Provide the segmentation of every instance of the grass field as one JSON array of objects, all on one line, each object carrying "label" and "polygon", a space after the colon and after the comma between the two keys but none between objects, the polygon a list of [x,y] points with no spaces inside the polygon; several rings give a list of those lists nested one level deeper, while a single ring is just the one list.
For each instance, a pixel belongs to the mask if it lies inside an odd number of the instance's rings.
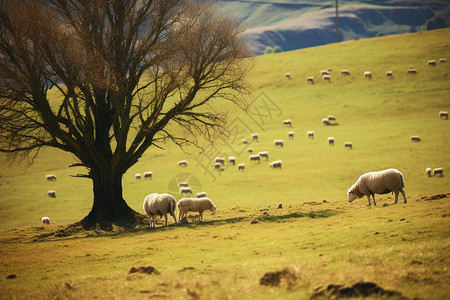
[{"label": "grass field", "polygon": [[[422,196],[450,192],[449,168],[450,121],[438,119],[438,111],[450,109],[450,66],[448,62],[429,67],[426,60],[450,56],[450,29],[354,41],[255,58],[251,78],[254,94],[249,110],[229,114],[230,136],[205,145],[203,154],[197,149],[180,150],[169,144],[165,150],[150,149],[123,178],[124,196],[131,207],[141,212],[143,197],[152,192],[171,192],[179,199],[176,182],[188,180],[196,192],[205,191],[219,209],[217,215],[206,214],[203,222],[166,228],[102,231],[83,232],[64,237],[49,234],[83,218],[92,206],[92,186],[89,180],[69,177],[85,170],[67,167],[75,161],[72,156],[50,149],[43,149],[30,167],[25,161],[3,164],[0,173],[0,298],[175,298],[308,298],[316,285],[346,284],[359,279],[375,282],[386,289],[395,289],[408,298],[443,299],[449,294],[450,239],[448,198],[417,202]],[[350,205],[346,200],[346,191],[363,172],[397,167],[405,177],[408,204],[393,205],[393,195],[376,195],[378,207],[367,208],[367,199],[361,199]],[[290,268],[291,279],[277,287],[259,286],[259,279],[267,272]],[[256,151],[269,151],[270,161],[282,159],[284,168],[271,170],[264,158],[260,164],[248,161],[247,147]],[[246,162],[245,173],[228,164],[220,174],[211,167],[215,156],[235,156],[238,163]],[[154,266],[160,275],[128,274],[131,267]],[[425,167],[444,168],[444,176],[427,178]],[[320,120],[330,114],[336,116],[338,126],[324,126]],[[331,67],[331,83],[321,81],[319,70]],[[153,171],[153,180],[136,180],[133,174]],[[46,214],[55,224],[42,228],[38,222]],[[52,173],[58,176],[57,182],[46,182],[45,175]],[[284,139],[284,148],[275,148],[273,139]],[[188,160],[188,168],[179,168],[176,162],[182,159]],[[292,119],[293,127],[282,126],[282,119]],[[252,131],[259,133],[259,142],[250,141]],[[374,77],[370,81],[361,74],[369,69]],[[410,141],[411,135],[419,135],[423,141],[416,143]],[[315,85],[307,84],[306,76],[315,76]],[[335,147],[327,145],[328,136],[335,137]],[[57,198],[48,198],[47,190],[56,190]],[[411,65],[419,72],[414,75],[405,73]],[[351,76],[340,75],[340,69],[350,69]],[[393,79],[387,79],[384,75],[387,70],[393,70]],[[289,140],[286,133],[295,130],[295,140]],[[353,150],[343,148],[346,141],[353,142]],[[315,139],[306,137],[307,130],[315,131]],[[284,78],[284,72],[291,72],[292,80]],[[242,138],[251,142],[247,146],[241,143]],[[276,210],[277,203],[282,203],[284,208]],[[16,279],[4,279],[14,273]]]}]

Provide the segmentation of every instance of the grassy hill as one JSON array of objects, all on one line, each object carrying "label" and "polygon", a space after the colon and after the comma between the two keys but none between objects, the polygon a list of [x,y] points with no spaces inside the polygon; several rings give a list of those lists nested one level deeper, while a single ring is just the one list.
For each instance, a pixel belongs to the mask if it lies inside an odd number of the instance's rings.
[{"label": "grassy hill", "polygon": [[[359,279],[375,282],[386,289],[395,289],[409,298],[443,299],[449,292],[450,237],[448,217],[450,213],[448,197],[423,200],[422,196],[449,193],[450,145],[450,120],[439,119],[438,111],[450,109],[450,63],[438,63],[433,67],[427,66],[428,59],[450,58],[450,29],[353,41],[255,58],[251,78],[254,96],[248,112],[230,110],[229,124],[230,136],[216,141],[213,145],[205,143],[203,154],[196,149],[181,150],[169,144],[165,150],[150,149],[123,178],[124,197],[135,210],[142,212],[142,202],[147,193],[171,191],[177,198],[176,182],[188,180],[195,191],[206,191],[219,210],[215,216],[205,213],[205,222],[196,223],[192,217],[187,225],[153,229],[141,228],[126,231],[116,228],[112,231],[97,230],[70,234],[62,229],[69,223],[78,221],[88,213],[92,204],[92,186],[89,180],[69,177],[85,170],[68,168],[75,160],[69,155],[49,149],[41,151],[31,166],[16,162],[2,165],[0,183],[0,294],[2,298],[117,298],[140,299],[146,296],[158,298],[214,298],[307,299],[318,285],[347,284]],[[349,204],[346,200],[346,191],[363,172],[393,167],[404,173],[408,203],[393,205],[393,195],[376,195],[377,207],[367,208],[367,199],[361,199]],[[249,161],[247,147],[256,151],[269,151],[270,160],[283,160],[283,169],[270,169],[265,159],[259,164]],[[247,165],[244,173],[227,164],[221,174],[213,169],[214,156],[232,156]],[[279,271],[289,269],[280,287],[260,286],[259,281],[266,272]],[[128,274],[130,267],[154,266],[161,275]],[[425,174],[425,167],[444,167],[444,176],[428,178]],[[336,116],[338,125],[324,126],[321,120],[329,114]],[[153,180],[136,180],[134,174],[153,171]],[[331,68],[331,82],[323,82],[318,71]],[[48,215],[54,224],[47,227],[39,226],[39,219]],[[46,182],[45,175],[50,173],[58,175],[57,182]],[[284,139],[284,148],[275,148],[273,139]],[[188,168],[179,168],[176,162],[182,159],[188,160]],[[415,144],[410,141],[410,135],[419,135],[423,140]],[[292,127],[282,126],[282,119],[292,119]],[[306,76],[315,76],[315,85],[307,84]],[[251,142],[251,132],[259,133],[259,141]],[[56,190],[57,198],[48,198],[47,190]],[[334,147],[327,144],[328,136],[336,137]],[[372,80],[362,77],[365,70],[371,70]],[[346,141],[353,141],[353,150],[343,148]],[[417,68],[417,74],[406,74],[409,66]],[[351,76],[340,75],[340,69],[350,69]],[[295,139],[289,141],[287,131],[295,131]],[[316,137],[310,140],[305,133],[311,129]],[[387,70],[393,70],[393,78],[384,77]],[[291,80],[284,78],[285,72],[291,72]],[[278,203],[283,203],[283,209],[275,209]],[[251,143],[242,145],[241,139],[246,139]],[[16,275],[16,279],[4,279],[9,275]]]}]

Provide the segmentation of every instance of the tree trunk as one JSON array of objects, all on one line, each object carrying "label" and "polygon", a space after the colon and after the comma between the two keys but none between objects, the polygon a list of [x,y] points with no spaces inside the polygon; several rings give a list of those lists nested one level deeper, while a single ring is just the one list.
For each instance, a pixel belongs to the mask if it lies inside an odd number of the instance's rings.
[{"label": "tree trunk", "polygon": [[101,229],[108,230],[112,230],[112,223],[121,226],[130,227],[142,222],[142,218],[139,218],[140,214],[129,207],[123,198],[122,193],[122,180],[123,172],[120,170],[114,170],[111,168],[97,168],[95,169],[91,169],[90,173],[93,183],[94,199],[92,208],[89,214],[80,222],[85,229],[96,227],[98,225]]}]

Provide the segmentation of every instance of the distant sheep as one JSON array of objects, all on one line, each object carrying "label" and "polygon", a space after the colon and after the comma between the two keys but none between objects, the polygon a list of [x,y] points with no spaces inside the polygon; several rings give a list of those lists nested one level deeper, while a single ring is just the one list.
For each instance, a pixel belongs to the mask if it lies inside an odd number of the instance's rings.
[{"label": "distant sheep", "polygon": [[294,131],[289,131],[288,134],[288,138],[291,140],[295,139],[294,138]]},{"label": "distant sheep", "polygon": [[344,145],[345,149],[346,148],[352,149],[352,142],[345,142]]},{"label": "distant sheep", "polygon": [[449,118],[448,113],[448,111],[441,111],[439,112],[439,116],[442,120],[442,118],[448,119]]},{"label": "distant sheep", "polygon": [[189,183],[187,182],[179,182],[178,185],[180,187],[189,187]]},{"label": "distant sheep", "polygon": [[411,136],[410,139],[412,142],[420,142],[421,140],[422,139],[418,136]]},{"label": "distant sheep", "polygon": [[187,165],[188,165],[186,160],[182,160],[178,162],[178,166],[182,166],[187,167]]},{"label": "distant sheep", "polygon": [[386,71],[386,77],[393,77],[393,72],[391,71]]},{"label": "distant sheep", "polygon": [[331,76],[329,75],[323,75],[323,80],[326,81],[331,82]]},{"label": "distant sheep", "polygon": [[165,225],[167,228],[167,216],[168,212],[174,219],[176,225],[177,222],[175,212],[177,204],[176,199],[172,195],[168,194],[164,194],[152,193],[145,197],[143,204],[143,208],[145,212],[149,217],[149,221],[150,227],[155,227],[155,216],[158,215],[161,217],[164,216],[165,218]]},{"label": "distant sheep", "polygon": [[280,160],[276,161],[269,163],[269,167],[274,169],[277,168],[281,169],[282,167],[282,162],[283,161]]},{"label": "distant sheep", "polygon": [[248,144],[248,141],[245,139],[243,139],[242,142],[242,144]]},{"label": "distant sheep", "polygon": [[50,225],[50,221],[49,217],[45,217],[47,216],[41,218],[41,224],[46,225]]},{"label": "distant sheep", "polygon": [[341,70],[341,74],[344,75],[350,75],[350,71],[346,69],[342,69],[344,70]]},{"label": "distant sheep", "polygon": [[417,70],[415,68],[411,67],[409,67],[407,71],[407,74],[417,74]]},{"label": "distant sheep", "polygon": [[49,191],[48,192],[48,196],[52,198],[56,198],[56,192],[57,191],[51,190]]},{"label": "distant sheep", "polygon": [[289,119],[285,120],[282,121],[283,125],[290,125],[288,126],[292,127],[292,121]]},{"label": "distant sheep", "polygon": [[405,205],[407,202],[406,196],[403,188],[405,187],[404,180],[402,173],[395,169],[388,169],[383,171],[373,172],[369,172],[362,175],[359,178],[356,182],[352,187],[348,189],[348,201],[351,202],[358,198],[365,196],[367,196],[368,201],[371,206],[370,195],[372,195],[373,199],[374,205],[376,205],[375,198],[374,194],[386,194],[392,192],[395,194],[395,205],[398,201],[398,195],[400,191],[403,196]]},{"label": "distant sheep", "polygon": [[153,173],[150,171],[146,171],[148,172],[144,172],[144,179],[147,178],[148,179],[152,179],[152,177]]},{"label": "distant sheep", "polygon": [[431,177],[431,168],[427,167],[429,168],[425,168],[427,169],[425,170],[427,175],[429,176],[427,177]]},{"label": "distant sheep", "polygon": [[250,155],[249,157],[250,161],[258,161],[259,164],[260,162],[260,155],[258,154],[254,154],[256,155]]},{"label": "distant sheep", "polygon": [[184,194],[193,194],[192,188],[190,187],[181,187],[180,189],[180,193],[181,195]]},{"label": "distant sheep", "polygon": [[364,74],[364,77],[371,79],[372,77],[371,71],[366,71],[362,74]]},{"label": "distant sheep", "polygon": [[291,73],[289,72],[287,72],[284,74],[285,78],[291,79]]},{"label": "distant sheep", "polygon": [[247,153],[253,153],[253,149],[251,148],[247,148]]},{"label": "distant sheep", "polygon": [[235,165],[236,161],[235,157],[231,156],[228,157],[228,161],[231,165]]},{"label": "distant sheep", "polygon": [[265,157],[267,161],[269,159],[269,155],[268,151],[261,151],[263,152],[259,152],[258,154],[261,158]]},{"label": "distant sheep", "polygon": [[136,179],[139,180],[141,179],[141,174],[140,173],[136,173],[135,176]]},{"label": "distant sheep", "polygon": [[312,76],[310,76],[305,79],[307,79],[307,83],[315,84],[314,83],[314,77]]},{"label": "distant sheep", "polygon": [[441,178],[443,175],[443,168],[434,168],[433,171],[433,176],[437,175],[439,174]]},{"label": "distant sheep", "polygon": [[239,164],[238,165],[238,172],[240,170],[244,171],[245,169],[245,163],[241,163]]},{"label": "distant sheep", "polygon": [[320,74],[323,76],[326,75],[330,75],[328,71],[329,70],[320,70]]},{"label": "distant sheep", "polygon": [[205,192],[200,192],[196,194],[196,198],[199,198],[206,197],[207,193]]},{"label": "distant sheep", "polygon": [[428,66],[436,66],[436,60],[428,60],[427,63]]},{"label": "distant sheep", "polygon": [[211,211],[214,215],[216,211],[216,208],[212,201],[208,198],[207,197],[203,197],[201,198],[184,198],[178,201],[179,217],[180,223],[182,219],[186,217],[188,212],[199,212],[199,220],[203,220],[203,212],[207,210]]},{"label": "distant sheep", "polygon": [[335,121],[338,119],[334,116],[330,115],[327,116],[328,121]]},{"label": "distant sheep", "polygon": [[253,141],[258,141],[259,136],[258,133],[252,133],[251,136]]},{"label": "distant sheep", "polygon": [[314,139],[314,131],[307,131],[307,136],[312,139]]},{"label": "distant sheep", "polygon": [[216,157],[214,160],[215,163],[219,163],[223,165],[225,164],[225,158],[221,157]]},{"label": "distant sheep", "polygon": [[445,63],[446,62],[446,58],[440,58],[439,61],[441,63]]},{"label": "distant sheep", "polygon": [[330,145],[334,146],[334,137],[328,137],[328,141],[329,145]]},{"label": "distant sheep", "polygon": [[328,119],[329,118],[323,118],[322,121],[323,124],[328,126],[329,124],[330,126],[330,123]]},{"label": "distant sheep", "polygon": [[219,163],[214,163],[214,169],[218,170],[219,172],[221,168],[221,164]]},{"label": "distant sheep", "polygon": [[284,145],[284,144],[283,140],[276,140],[278,139],[274,140],[274,145],[277,146],[283,147]]},{"label": "distant sheep", "polygon": [[46,175],[46,180],[49,181],[56,181],[57,179],[56,175],[52,174],[48,174],[50,175]]}]

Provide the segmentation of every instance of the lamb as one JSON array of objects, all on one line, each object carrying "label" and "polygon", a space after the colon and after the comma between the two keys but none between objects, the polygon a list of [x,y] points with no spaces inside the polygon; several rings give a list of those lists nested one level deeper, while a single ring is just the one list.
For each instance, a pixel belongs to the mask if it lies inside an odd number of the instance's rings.
[{"label": "lamb", "polygon": [[289,131],[288,133],[288,137],[291,141],[291,138],[293,141],[294,137],[294,131]]},{"label": "lamb", "polygon": [[141,179],[141,174],[140,173],[136,173],[135,176],[136,179],[139,180]]},{"label": "lamb", "polygon": [[46,180],[49,181],[56,181],[57,178],[56,175],[52,174],[48,174],[50,175],[46,175]]},{"label": "lamb", "polygon": [[196,194],[196,198],[199,198],[206,197],[206,192],[200,192]]},{"label": "lamb", "polygon": [[261,151],[263,152],[259,152],[258,154],[261,158],[264,157],[265,157],[267,161],[269,157],[269,155],[268,151]]},{"label": "lamb", "polygon": [[314,139],[314,131],[307,131],[307,136],[310,138]]},{"label": "lamb", "polygon": [[371,206],[370,195],[372,195],[374,205],[376,205],[375,198],[374,194],[386,194],[392,192],[395,194],[395,200],[394,204],[397,204],[398,200],[398,195],[400,191],[403,196],[405,205],[407,201],[403,188],[405,187],[404,180],[402,173],[395,169],[389,169],[376,172],[369,172],[361,175],[354,185],[348,190],[348,201],[351,202],[358,198],[365,196],[367,196],[368,201]]},{"label": "lamb", "polygon": [[178,201],[179,217],[179,219],[180,223],[182,219],[186,217],[188,212],[199,212],[199,220],[203,220],[203,212],[207,210],[210,210],[214,215],[216,211],[216,208],[212,201],[208,198],[207,197],[203,197],[201,198],[184,198]]},{"label": "lamb", "polygon": [[189,194],[193,194],[192,188],[188,187],[181,187],[180,190],[180,194],[183,194],[187,193]]},{"label": "lamb", "polygon": [[46,216],[41,218],[41,223],[46,225],[50,225],[50,221],[49,217]]},{"label": "lamb", "polygon": [[437,175],[438,174],[439,174],[441,178],[443,175],[443,168],[434,168],[433,171],[433,176]]},{"label": "lamb", "polygon": [[228,157],[228,162],[233,165],[235,165],[236,161],[235,157],[231,156]]},{"label": "lamb", "polygon": [[277,146],[283,147],[284,145],[284,144],[283,140],[274,140],[274,145]]},{"label": "lamb", "polygon": [[314,77],[313,76],[309,76],[308,78],[307,76],[307,83],[311,82],[309,83],[314,84]]},{"label": "lamb", "polygon": [[349,70],[345,69],[343,69],[342,71],[341,69],[341,74],[344,75],[350,75],[350,74]]},{"label": "lamb", "polygon": [[49,190],[48,192],[48,196],[52,198],[56,198],[56,191],[53,190]]},{"label": "lamb", "polygon": [[323,80],[326,81],[331,82],[331,76],[329,75],[323,75]]},{"label": "lamb", "polygon": [[274,161],[270,163],[269,162],[269,167],[274,169],[277,168],[281,169],[282,167],[282,161],[280,160],[276,161]]},{"label": "lamb", "polygon": [[427,167],[425,171],[427,172],[425,173],[429,176],[427,177],[431,177],[431,168]]},{"label": "lamb", "polygon": [[352,142],[345,142],[344,145],[345,149],[346,148],[352,149]]},{"label": "lamb", "polygon": [[386,71],[386,77],[393,77],[393,72],[391,71]]},{"label": "lamb", "polygon": [[144,180],[145,178],[152,179],[152,177],[153,173],[150,171],[146,171],[148,172],[144,172]]},{"label": "lamb", "polygon": [[178,162],[178,166],[182,166],[187,167],[187,161],[186,160],[182,160]]},{"label": "lamb", "polygon": [[421,140],[422,139],[418,136],[411,136],[410,139],[412,142],[420,142]]},{"label": "lamb", "polygon": [[291,79],[291,75],[290,72],[287,72],[284,74],[285,78]]},{"label": "lamb", "polygon": [[334,137],[328,137],[328,141],[329,145],[330,145],[334,146]]},{"label": "lamb", "polygon": [[436,66],[436,60],[428,60],[427,63],[428,66]]},{"label": "lamb", "polygon": [[253,141],[258,141],[259,136],[258,133],[252,133],[251,136]]},{"label": "lamb", "polygon": [[284,120],[282,121],[283,125],[290,125],[288,126],[292,127],[292,121],[289,119]]},{"label": "lamb", "polygon": [[175,212],[177,204],[176,199],[172,195],[168,194],[164,194],[152,193],[145,197],[143,204],[143,208],[145,212],[149,217],[149,221],[150,227],[155,227],[155,216],[158,215],[161,217],[164,216],[165,218],[165,225],[167,228],[167,212],[174,218],[175,224],[177,223]]},{"label": "lamb", "polygon": [[239,164],[238,165],[238,172],[240,170],[244,171],[245,169],[245,163],[241,163]]},{"label": "lamb", "polygon": [[370,79],[372,78],[372,76],[371,71],[366,71],[362,74],[364,74],[364,77],[366,77]]},{"label": "lamb", "polygon": [[449,118],[448,113],[448,111],[440,111],[439,114],[440,119],[444,118],[447,119]]},{"label": "lamb", "polygon": [[258,154],[254,154],[256,155],[250,155],[249,157],[250,161],[258,161],[259,164],[260,162],[260,155]]}]

